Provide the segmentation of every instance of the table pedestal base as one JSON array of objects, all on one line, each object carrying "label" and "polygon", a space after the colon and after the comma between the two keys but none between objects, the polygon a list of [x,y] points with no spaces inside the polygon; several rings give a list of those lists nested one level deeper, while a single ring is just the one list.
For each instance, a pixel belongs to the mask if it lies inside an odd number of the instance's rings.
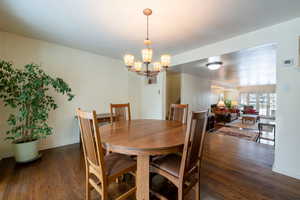
[{"label": "table pedestal base", "polygon": [[138,155],[137,158],[137,171],[136,178],[137,194],[136,196],[137,200],[149,200],[150,198],[150,190],[149,192],[150,184],[149,175],[150,171],[149,170],[149,164],[150,156],[148,155]]}]

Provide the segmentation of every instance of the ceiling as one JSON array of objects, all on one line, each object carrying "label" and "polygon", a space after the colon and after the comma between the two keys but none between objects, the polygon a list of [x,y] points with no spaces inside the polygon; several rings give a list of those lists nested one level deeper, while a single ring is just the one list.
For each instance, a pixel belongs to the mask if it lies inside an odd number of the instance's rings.
[{"label": "ceiling", "polygon": [[276,45],[272,44],[262,46],[243,50],[223,55],[221,55],[221,61],[223,62],[223,66],[219,69],[214,71],[209,70],[206,66],[208,59],[204,59],[172,67],[169,69],[175,72],[181,72],[196,75],[202,78],[213,80],[215,84],[230,87],[248,86],[257,85],[263,85],[276,84]]},{"label": "ceiling", "polygon": [[221,0],[147,0],[62,0],[49,0],[45,1],[31,0],[22,1],[18,0],[0,0],[0,30],[11,32],[38,39],[49,41],[119,59],[127,52],[131,52],[138,56],[142,47],[146,31],[146,20],[142,13],[143,8],[149,7],[153,9],[153,14],[150,19],[150,37],[153,41],[153,46],[155,55],[166,53],[176,54],[214,42],[222,40],[244,33],[292,19],[300,16],[300,0],[294,0]]}]

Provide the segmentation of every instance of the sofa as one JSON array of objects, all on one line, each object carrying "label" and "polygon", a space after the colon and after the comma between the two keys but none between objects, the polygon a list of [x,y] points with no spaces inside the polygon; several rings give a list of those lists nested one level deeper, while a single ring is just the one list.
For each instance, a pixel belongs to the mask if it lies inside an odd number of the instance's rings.
[{"label": "sofa", "polygon": [[222,107],[218,107],[214,104],[212,105],[211,106],[211,110],[213,114],[214,112],[216,122],[218,123],[222,122],[223,123],[229,123],[237,119],[239,119],[238,118],[240,114],[240,110],[238,109],[228,108]]},{"label": "sofa", "polygon": [[253,106],[251,106],[245,105],[243,110],[243,114],[260,115],[258,114],[260,113],[256,111]]}]

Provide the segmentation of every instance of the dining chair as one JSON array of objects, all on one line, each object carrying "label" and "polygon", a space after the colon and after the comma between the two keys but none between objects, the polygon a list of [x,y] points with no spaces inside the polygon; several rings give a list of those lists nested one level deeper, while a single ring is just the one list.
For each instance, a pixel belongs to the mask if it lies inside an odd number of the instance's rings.
[{"label": "dining chair", "polygon": [[181,121],[184,124],[186,124],[187,120],[188,110],[188,104],[172,104],[170,105],[169,114],[169,120]]},{"label": "dining chair", "polygon": [[120,121],[127,120],[131,120],[131,116],[130,103],[125,103],[127,104],[110,104],[111,120],[111,124],[114,121]]},{"label": "dining chair", "polygon": [[175,185],[178,189],[178,200],[183,200],[185,195],[195,186],[196,193],[195,191],[196,198],[194,199],[199,200],[200,198],[200,170],[201,162],[203,154],[203,149],[206,132],[207,115],[207,111],[203,111],[199,112],[190,112],[189,116],[187,129],[185,137],[184,147],[183,152],[181,157],[177,154],[170,154],[159,158],[152,161],[151,164],[150,170],[152,173],[156,173],[166,178]]},{"label": "dining chair", "polygon": [[[97,191],[101,197],[102,200],[108,200],[108,186],[111,182],[115,182],[116,179],[126,173],[134,173],[136,170],[136,161],[133,160],[128,156],[116,153],[111,153],[107,155],[104,155],[104,150],[103,150],[96,117],[96,111],[89,112],[85,112],[77,108],[76,113],[79,120],[79,124],[81,131],[81,137],[83,148],[85,161],[86,171],[86,200],[90,200],[91,196],[91,192],[93,189]],[[133,194],[135,194],[136,188],[135,186],[128,191],[123,194],[116,199],[118,200],[122,200],[127,198]]]}]

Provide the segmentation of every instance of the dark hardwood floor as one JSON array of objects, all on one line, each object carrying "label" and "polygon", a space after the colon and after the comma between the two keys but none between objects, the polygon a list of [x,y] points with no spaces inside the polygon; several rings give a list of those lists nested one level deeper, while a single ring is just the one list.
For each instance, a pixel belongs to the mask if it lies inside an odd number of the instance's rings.
[{"label": "dark hardwood floor", "polygon": [[[300,180],[293,179],[273,172],[271,171],[274,154],[274,149],[272,146],[239,139],[234,137],[210,134],[207,138],[203,162],[201,172],[201,193],[202,199],[213,200],[217,199],[240,200],[246,199],[257,200],[283,200],[287,199],[292,200],[300,200]],[[7,200],[75,200],[84,199],[84,166],[83,157],[78,144],[43,151],[43,158],[30,164],[16,165],[12,159],[4,159],[0,165],[0,199]],[[163,184],[157,187],[163,189],[170,188]]]}]

